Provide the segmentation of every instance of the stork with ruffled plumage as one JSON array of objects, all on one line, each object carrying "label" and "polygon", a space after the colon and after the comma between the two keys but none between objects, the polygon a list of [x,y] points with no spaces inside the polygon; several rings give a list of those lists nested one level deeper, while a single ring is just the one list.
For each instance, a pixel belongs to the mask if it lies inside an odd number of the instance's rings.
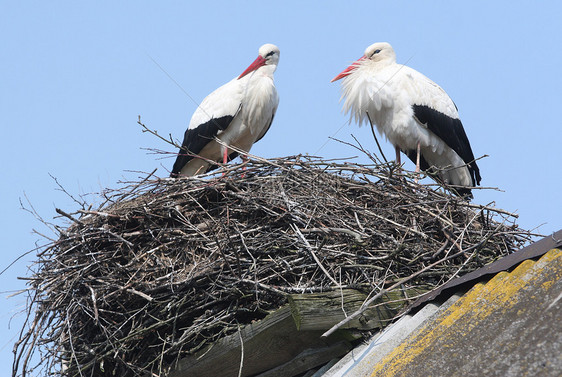
[{"label": "stork with ruffled plumage", "polygon": [[459,195],[471,197],[471,188],[480,184],[481,177],[471,146],[459,117],[456,105],[442,88],[421,73],[407,66],[396,63],[396,56],[391,44],[384,42],[380,42],[367,47],[363,56],[334,78],[331,82],[342,79],[342,99],[344,99],[344,110],[360,125],[367,120],[375,124],[379,132],[385,136],[396,149],[396,162],[400,165],[400,151],[406,154],[416,165],[416,171],[424,171],[453,188]]}]

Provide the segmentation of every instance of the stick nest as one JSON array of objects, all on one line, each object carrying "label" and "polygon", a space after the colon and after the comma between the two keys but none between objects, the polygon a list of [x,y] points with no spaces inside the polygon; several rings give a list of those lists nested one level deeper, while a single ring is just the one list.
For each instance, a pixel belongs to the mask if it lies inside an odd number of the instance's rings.
[{"label": "stick nest", "polygon": [[[297,156],[266,161],[253,159],[244,172],[239,164],[200,178],[172,180],[149,177],[139,182],[125,182],[120,188],[102,193],[104,201],[96,210],[85,207],[71,214],[57,210],[73,222],[65,229],[60,229],[60,238],[41,249],[29,281],[28,321],[15,348],[14,373],[24,375],[38,368],[45,375],[83,376],[102,375],[112,376],[163,375],[181,358],[202,349],[219,338],[237,331],[238,326],[258,320],[286,303],[287,294],[326,291],[346,286],[372,293],[410,276],[407,286],[435,288],[454,277],[474,270],[522,247],[530,238],[530,234],[518,228],[509,213],[493,208],[470,204],[439,189],[414,183],[410,177],[393,173],[389,164],[364,165]],[[416,275],[421,269],[440,260],[433,268]]]}]

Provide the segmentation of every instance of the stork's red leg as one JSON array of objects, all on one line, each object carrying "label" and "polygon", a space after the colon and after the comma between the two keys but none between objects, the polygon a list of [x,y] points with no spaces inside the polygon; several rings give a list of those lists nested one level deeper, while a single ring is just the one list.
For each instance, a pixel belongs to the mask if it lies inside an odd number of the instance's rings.
[{"label": "stork's red leg", "polygon": [[420,143],[418,140],[417,147],[416,165],[416,167],[415,172],[418,173],[420,172],[420,162],[421,148]]},{"label": "stork's red leg", "polygon": [[416,182],[414,183],[418,183],[419,178],[419,174],[421,170],[420,168],[420,164],[421,148],[419,140],[417,144],[416,162],[416,166],[415,173],[416,173],[414,181]]},{"label": "stork's red leg", "polygon": [[[223,148],[223,164],[226,164],[228,161],[228,148],[224,147]],[[224,177],[226,173],[226,172],[223,171],[222,176]]]},{"label": "stork's red leg", "polygon": [[[243,171],[247,170],[246,169],[246,165],[245,165],[249,160],[247,156],[248,155],[240,155],[240,157],[244,164],[242,168]],[[245,177],[245,173],[242,173],[241,176],[241,178],[243,178]]]},{"label": "stork's red leg", "polygon": [[399,167],[401,165],[401,161],[400,150],[398,147],[395,147],[396,157],[396,163]]}]

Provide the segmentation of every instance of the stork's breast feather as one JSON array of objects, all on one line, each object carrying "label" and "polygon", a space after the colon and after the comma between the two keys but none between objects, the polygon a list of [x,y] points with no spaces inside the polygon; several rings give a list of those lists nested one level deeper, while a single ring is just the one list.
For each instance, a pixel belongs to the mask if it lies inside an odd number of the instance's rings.
[{"label": "stork's breast feather", "polygon": [[277,92],[272,79],[268,77],[258,77],[251,82],[251,88],[248,88],[244,101],[244,121],[250,129],[250,131],[255,138],[263,137],[264,130],[269,126],[272,116],[277,108],[279,100]]},{"label": "stork's breast feather", "polygon": [[363,121],[367,121],[367,112],[372,119],[377,117],[378,113],[393,106],[393,99],[390,87],[386,86],[384,81],[373,75],[362,72],[357,72],[346,77],[342,84],[342,99],[345,98],[344,107],[345,113],[349,113],[351,118],[361,125]]}]

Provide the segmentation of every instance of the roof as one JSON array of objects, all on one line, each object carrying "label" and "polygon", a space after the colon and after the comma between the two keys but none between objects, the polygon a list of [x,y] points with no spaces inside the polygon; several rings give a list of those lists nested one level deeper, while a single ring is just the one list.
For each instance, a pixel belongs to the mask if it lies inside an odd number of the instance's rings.
[{"label": "roof", "polygon": [[[516,253],[517,257],[508,256],[514,264],[502,266],[509,271],[496,272],[490,280],[478,282],[473,280],[469,289],[464,285],[457,286],[457,293],[451,296],[441,295],[432,301],[423,305],[417,313],[407,315],[366,344],[354,350],[323,375],[324,377],[341,376],[351,377],[368,376],[559,376],[562,369],[562,322],[559,317],[562,312],[562,251],[558,249],[544,249],[554,244],[559,246],[562,232],[557,232],[552,236]],[[521,257],[526,253],[528,258],[543,254],[538,261]],[[484,273],[479,279],[488,276]]]}]

